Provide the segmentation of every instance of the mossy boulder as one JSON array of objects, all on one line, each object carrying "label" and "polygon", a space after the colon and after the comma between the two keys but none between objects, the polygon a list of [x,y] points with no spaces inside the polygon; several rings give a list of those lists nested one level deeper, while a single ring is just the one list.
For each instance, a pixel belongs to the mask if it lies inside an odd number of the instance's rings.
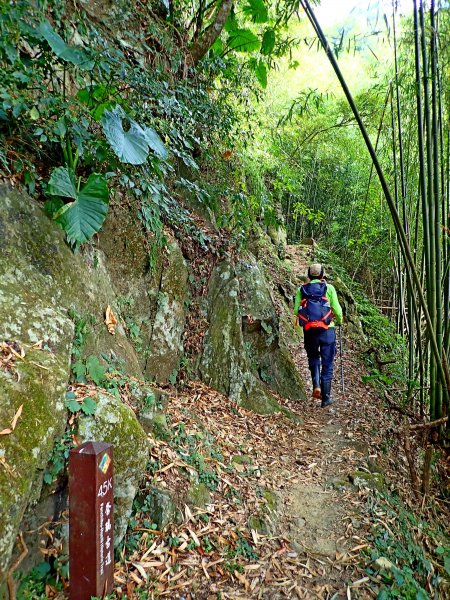
[{"label": "mossy boulder", "polygon": [[211,502],[211,494],[207,486],[203,483],[199,482],[199,483],[192,484],[187,493],[186,500],[187,504],[193,507],[202,509]]},{"label": "mossy boulder", "polygon": [[349,475],[349,479],[353,485],[360,488],[365,487],[374,490],[382,491],[385,486],[385,480],[383,474],[379,473],[370,473],[363,471],[357,471]]},{"label": "mossy boulder", "polygon": [[146,433],[153,433],[155,437],[165,438],[169,431],[165,414],[169,401],[169,397],[167,393],[153,386],[146,384],[137,384],[132,382],[130,386],[130,396],[136,407],[136,412],[138,420],[140,424]]},{"label": "mossy boulder", "polygon": [[303,387],[288,349],[280,343],[278,318],[267,282],[253,255],[246,253],[237,264],[227,260],[216,267],[212,276],[209,289],[209,328],[205,339],[203,353],[200,364],[200,373],[204,381],[226,394],[233,400],[251,410],[264,414],[276,412],[282,409],[271,394],[271,390],[293,399],[305,399]]},{"label": "mossy boulder", "polygon": [[209,296],[209,328],[205,338],[204,346],[200,366],[200,373],[204,381],[216,389],[228,395],[230,399],[250,409],[263,414],[271,413],[279,410],[279,406],[269,392],[265,390],[263,385],[252,372],[250,362],[245,349],[242,327],[242,318],[239,300],[240,289],[238,280],[235,275],[233,263],[224,260],[214,271],[210,285]]},{"label": "mossy boulder", "polygon": [[248,253],[243,260],[236,265],[236,274],[239,281],[240,291],[240,307],[242,315],[242,324],[245,347],[252,358],[259,378],[271,389],[282,396],[294,400],[302,400],[306,399],[303,383],[294,364],[291,353],[283,336],[282,320],[278,311],[276,311],[269,286],[262,270],[252,255]]},{"label": "mossy boulder", "polygon": [[162,530],[169,524],[176,521],[179,515],[179,511],[170,493],[153,486],[147,491],[146,504],[151,520],[157,526],[158,530]]},{"label": "mossy boulder", "polygon": [[64,395],[69,368],[69,349],[66,345],[66,352],[55,353],[48,351],[28,350],[23,361],[17,360],[16,365],[9,370],[0,369],[0,429],[9,428],[12,420],[19,409],[23,407],[15,428],[10,434],[1,436],[0,445],[0,584],[5,578],[17,533],[27,506],[34,503],[38,500],[42,486],[44,469],[49,459],[55,439],[61,436],[64,430],[67,416],[64,404]]},{"label": "mossy boulder", "polygon": [[263,496],[265,503],[258,512],[258,513],[249,517],[248,524],[249,529],[253,529],[258,533],[262,535],[268,535],[274,532],[275,524],[274,519],[275,519],[279,501],[276,492],[266,489],[263,492]]},{"label": "mossy boulder", "polygon": [[173,239],[167,247],[167,264],[164,265],[157,299],[156,311],[152,325],[152,331],[147,356],[145,373],[150,377],[161,383],[167,382],[172,374],[176,373],[183,353],[183,336],[189,299],[188,268],[178,244]]},{"label": "mossy boulder", "polygon": [[99,247],[105,258],[105,265],[110,276],[117,294],[117,302],[120,315],[128,329],[133,331],[133,340],[138,353],[140,366],[144,370],[147,360],[146,351],[150,345],[152,334],[152,324],[155,318],[163,268],[163,261],[161,256],[157,256],[155,261],[150,266],[148,247],[154,242],[140,225],[137,208],[130,198],[117,198],[119,202],[111,207],[99,238]]},{"label": "mossy boulder", "polygon": [[[10,562],[12,549],[24,511],[31,510],[41,491],[43,474],[56,440],[60,439],[66,425],[67,413],[64,404],[64,394],[69,380],[74,324],[69,315],[69,311],[82,317],[91,316],[85,352],[99,356],[109,354],[121,361],[127,371],[142,378],[142,373],[134,349],[119,325],[115,337],[108,333],[104,321],[106,307],[109,303],[117,314],[114,289],[102,259],[102,254],[94,251],[74,255],[65,242],[62,230],[44,214],[40,206],[25,193],[2,185],[0,189],[0,315],[0,342],[8,341],[25,350],[24,360],[15,358],[15,366],[11,369],[0,367],[0,429],[7,428],[19,408],[23,403],[22,413],[13,432],[0,438],[0,453],[2,464],[0,471],[0,585]],[[29,541],[25,530],[25,541]]]},{"label": "mossy boulder", "polygon": [[105,442],[113,444],[114,460],[114,491],[115,543],[116,547],[120,542],[126,531],[134,499],[141,481],[144,475],[149,455],[149,439],[139,424],[132,410],[112,395],[99,393],[96,398],[97,408],[94,416],[84,416],[79,418],[77,435],[81,442],[90,441]]}]

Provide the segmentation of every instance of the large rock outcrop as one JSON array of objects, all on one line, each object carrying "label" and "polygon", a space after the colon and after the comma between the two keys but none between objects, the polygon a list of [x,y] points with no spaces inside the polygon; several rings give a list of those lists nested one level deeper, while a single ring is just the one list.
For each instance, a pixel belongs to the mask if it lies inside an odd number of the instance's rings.
[{"label": "large rock outcrop", "polygon": [[[114,454],[114,496],[115,546],[119,544],[125,534],[128,524],[128,520],[137,491],[148,461],[148,447],[149,441],[132,410],[111,394],[99,393],[97,397],[97,407],[95,416],[87,416],[80,418],[77,432],[81,442],[92,440],[100,440],[112,444],[116,450]],[[124,439],[128,440],[127,445],[123,443]]]},{"label": "large rock outcrop", "polygon": [[[22,411],[10,433],[0,436],[0,588],[7,572],[17,534],[22,526],[30,549],[40,541],[27,535],[27,528],[39,531],[40,520],[50,513],[56,518],[65,507],[67,493],[62,484],[54,495],[42,482],[55,442],[60,440],[66,428],[68,415],[65,405],[65,394],[69,380],[75,320],[82,318],[90,323],[84,337],[80,360],[93,356],[102,360],[108,357],[133,377],[133,386],[143,387],[132,393],[141,424],[129,408],[97,388],[97,414],[93,417],[80,417],[77,433],[78,439],[112,442],[115,448],[116,502],[116,544],[124,534],[132,503],[146,466],[149,438],[141,427],[152,433],[165,425],[160,402],[144,381],[144,376],[165,383],[177,369],[183,354],[183,336],[189,304],[189,267],[176,240],[167,233],[168,243],[149,265],[148,241],[130,205],[117,203],[111,211],[96,244],[90,244],[75,256],[65,243],[63,233],[25,193],[5,187],[0,189],[0,342],[15,350],[14,358],[6,365],[0,350],[0,430],[9,428],[16,414]],[[225,260],[214,268],[207,297],[208,329],[198,361],[200,375],[205,381],[241,405],[261,413],[270,413],[281,409],[272,393],[299,400],[304,398],[304,389],[293,364],[284,335],[285,317],[276,306],[263,271],[253,255],[249,253],[240,259]],[[114,337],[104,324],[105,309],[110,304],[119,321]]]},{"label": "large rock outcrop", "polygon": [[150,378],[159,383],[166,383],[173,372],[178,369],[183,351],[183,336],[189,299],[188,266],[175,239],[167,235],[168,241],[163,251],[153,256],[152,265],[149,258],[149,247],[155,240],[147,240],[142,225],[137,217],[136,210],[131,203],[123,202],[123,205],[114,206],[109,214],[102,232],[99,237],[99,247],[104,255],[108,271],[118,295],[117,299],[124,321],[132,335],[142,371]]},{"label": "large rock outcrop", "polygon": [[266,280],[254,257],[249,253],[237,265],[228,260],[220,263],[212,274],[209,291],[209,309],[208,316],[209,328],[205,338],[204,347],[200,365],[200,373],[205,382],[228,395],[231,399],[244,406],[261,413],[269,413],[280,409],[270,390],[287,397],[299,400],[305,398],[303,386],[289,353],[280,340],[279,329],[279,319],[274,306]]},{"label": "large rock outcrop", "polygon": [[[82,315],[90,315],[93,332],[90,351],[114,355],[122,360],[128,372],[142,375],[136,354],[120,324],[114,337],[109,334],[103,322],[105,308],[109,303],[117,310],[114,290],[105,267],[98,261],[87,262],[79,255],[74,255],[64,242],[63,232],[45,216],[39,205],[23,193],[3,187],[0,191],[0,242],[2,249],[0,256],[0,342],[7,343],[20,355],[24,350],[24,357],[15,356],[8,364],[0,360],[0,430],[7,429],[22,406],[22,410],[13,432],[0,436],[0,585],[6,574],[15,540],[25,513],[39,499],[42,490],[44,470],[49,460],[55,440],[59,440],[66,426],[67,414],[64,402],[69,376],[74,325],[69,315],[69,308]],[[130,443],[135,449],[137,443],[146,445],[144,432],[140,438],[129,441],[126,435],[115,440],[121,454]],[[136,465],[135,479],[141,477],[146,464]],[[99,442],[104,435],[99,428],[95,433]]]}]

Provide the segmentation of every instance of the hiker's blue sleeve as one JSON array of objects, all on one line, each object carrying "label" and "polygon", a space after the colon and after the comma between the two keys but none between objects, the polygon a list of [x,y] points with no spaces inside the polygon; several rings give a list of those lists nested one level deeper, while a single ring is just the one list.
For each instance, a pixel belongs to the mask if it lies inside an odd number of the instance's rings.
[{"label": "hiker's blue sleeve", "polygon": [[343,320],[343,314],[342,309],[338,300],[337,294],[335,288],[331,284],[327,284],[327,297],[330,303],[330,305],[338,325],[341,325]]}]

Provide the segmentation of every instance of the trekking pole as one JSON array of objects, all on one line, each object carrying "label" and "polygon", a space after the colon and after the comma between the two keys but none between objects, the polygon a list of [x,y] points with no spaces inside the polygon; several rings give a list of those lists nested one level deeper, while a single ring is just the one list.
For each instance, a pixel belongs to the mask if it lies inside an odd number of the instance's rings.
[{"label": "trekking pole", "polygon": [[345,390],[344,375],[343,356],[343,352],[342,331],[342,327],[340,324],[339,328],[340,348],[340,353],[341,373],[341,378],[342,396],[344,400],[345,398]]}]

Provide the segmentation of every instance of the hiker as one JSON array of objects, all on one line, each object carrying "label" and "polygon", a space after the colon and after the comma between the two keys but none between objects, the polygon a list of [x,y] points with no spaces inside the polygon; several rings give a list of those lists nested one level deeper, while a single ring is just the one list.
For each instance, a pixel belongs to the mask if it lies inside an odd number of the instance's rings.
[{"label": "hiker", "polygon": [[342,325],[343,315],[334,286],[325,282],[324,277],[324,270],[321,264],[315,263],[310,266],[308,270],[309,283],[302,285],[296,292],[294,312],[297,324],[304,328],[304,345],[308,358],[309,368],[311,372],[314,398],[321,399],[321,407],[332,405],[331,389],[333,374],[333,364],[336,351],[336,339],[335,320],[338,325]]}]

